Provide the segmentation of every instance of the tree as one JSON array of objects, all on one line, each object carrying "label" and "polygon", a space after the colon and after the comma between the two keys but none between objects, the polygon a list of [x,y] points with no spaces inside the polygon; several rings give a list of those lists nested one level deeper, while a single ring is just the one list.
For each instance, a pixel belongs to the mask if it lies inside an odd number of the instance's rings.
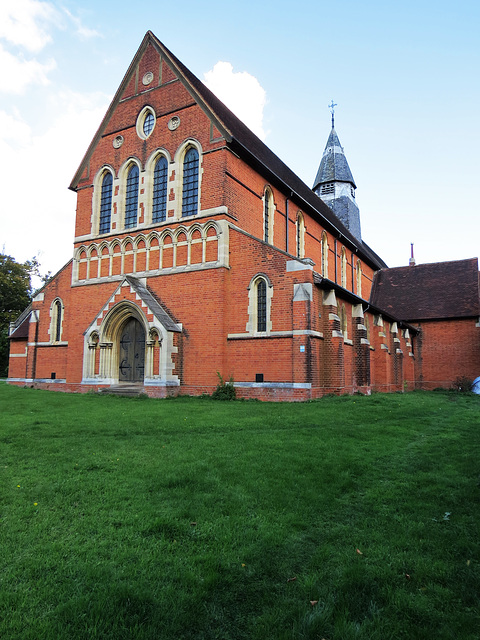
[{"label": "tree", "polygon": [[0,377],[6,377],[8,370],[9,340],[8,342],[9,323],[15,320],[31,301],[33,295],[32,284],[32,276],[39,277],[44,283],[48,280],[50,273],[45,276],[40,276],[40,266],[36,257],[24,263],[18,263],[13,257],[0,253]]}]

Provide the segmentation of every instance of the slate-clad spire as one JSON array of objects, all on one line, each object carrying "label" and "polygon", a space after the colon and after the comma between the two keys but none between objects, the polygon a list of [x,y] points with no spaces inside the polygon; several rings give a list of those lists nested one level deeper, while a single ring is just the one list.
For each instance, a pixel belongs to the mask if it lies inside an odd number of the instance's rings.
[{"label": "slate-clad spire", "polygon": [[357,239],[361,241],[361,235],[359,209],[355,201],[355,192],[356,186],[342,147],[337,134],[333,126],[333,113],[332,116],[332,126],[314,183],[313,190],[332,210],[335,214]]},{"label": "slate-clad spire", "polygon": [[356,187],[353,177],[337,134],[334,128],[332,127],[320,164],[313,188],[315,192],[320,185],[330,182],[338,181],[351,183],[355,189]]}]

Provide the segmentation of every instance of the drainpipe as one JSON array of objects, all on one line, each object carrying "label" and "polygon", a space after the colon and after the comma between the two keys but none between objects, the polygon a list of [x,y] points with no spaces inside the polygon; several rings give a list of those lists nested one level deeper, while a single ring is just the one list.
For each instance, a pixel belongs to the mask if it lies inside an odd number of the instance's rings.
[{"label": "drainpipe", "polygon": [[335,283],[338,284],[337,279],[337,239],[335,239],[334,243],[334,247],[335,265],[334,275],[335,277]]},{"label": "drainpipe", "polygon": [[288,253],[289,239],[289,200],[290,199],[286,198],[286,205],[285,203],[286,212],[286,253]]}]

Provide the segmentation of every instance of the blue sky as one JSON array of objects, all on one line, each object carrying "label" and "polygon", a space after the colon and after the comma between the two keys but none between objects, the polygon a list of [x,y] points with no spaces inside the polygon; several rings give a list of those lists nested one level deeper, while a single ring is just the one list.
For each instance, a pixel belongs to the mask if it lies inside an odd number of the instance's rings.
[{"label": "blue sky", "polygon": [[146,31],[150,30],[202,80],[208,80],[221,96],[310,187],[313,182],[330,129],[329,101],[337,102],[335,125],[356,182],[363,238],[390,266],[407,265],[413,241],[417,263],[467,258],[479,256],[480,96],[480,3],[472,1],[371,1],[224,2],[184,0],[181,4],[145,0],[141,3],[88,0],[3,0],[0,4],[0,248],[22,261],[38,254],[44,270],[56,271],[71,257],[76,197],[67,188],[101,119]]}]

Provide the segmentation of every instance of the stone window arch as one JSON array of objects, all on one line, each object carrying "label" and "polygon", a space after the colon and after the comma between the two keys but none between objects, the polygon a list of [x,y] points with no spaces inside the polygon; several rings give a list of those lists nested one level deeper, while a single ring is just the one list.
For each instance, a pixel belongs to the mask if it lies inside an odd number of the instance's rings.
[{"label": "stone window arch", "polygon": [[113,184],[113,176],[110,171],[106,170],[103,174],[101,185],[99,220],[99,224],[98,233],[100,234],[109,233],[111,229],[111,216],[112,206]]},{"label": "stone window arch", "polygon": [[296,250],[298,258],[305,258],[305,223],[303,214],[299,211],[297,215],[296,226]]},{"label": "stone window arch", "polygon": [[139,190],[139,166],[133,162],[127,167],[125,187],[125,204],[124,227],[129,228],[136,227],[138,224],[138,212]]},{"label": "stone window arch", "polygon": [[249,302],[248,309],[249,319],[246,327],[246,331],[252,334],[269,334],[272,328],[271,317],[271,310],[273,294],[273,287],[267,275],[261,273],[255,275],[252,279],[248,288],[249,292]]},{"label": "stone window arch", "polygon": [[325,231],[323,231],[322,236],[322,254],[321,256],[322,274],[323,277],[328,278],[328,251],[329,253],[328,239],[327,235]]},{"label": "stone window arch", "polygon": [[53,300],[50,309],[50,317],[51,317],[49,333],[50,337],[50,342],[54,344],[62,341],[63,324],[64,312],[64,308],[63,301],[58,297]]},{"label": "stone window arch", "polygon": [[273,244],[274,216],[275,207],[274,203],[273,192],[271,188],[267,186],[264,191],[263,204],[263,237],[264,241],[270,244]]},{"label": "stone window arch", "polygon": [[168,159],[163,155],[159,155],[156,160],[153,169],[153,187],[152,210],[152,223],[165,221],[167,216],[168,175]]},{"label": "stone window arch", "polygon": [[199,204],[199,153],[195,146],[189,146],[184,153],[182,167],[182,206],[181,213],[182,217],[192,216],[198,214]]},{"label": "stone window arch", "polygon": [[147,105],[140,112],[137,118],[136,126],[136,130],[137,134],[141,139],[146,140],[152,133],[155,127],[156,123],[156,116],[155,112],[153,108]]},{"label": "stone window arch", "polygon": [[359,297],[362,297],[362,266],[360,260],[357,260],[356,267],[356,292]]},{"label": "stone window arch", "polygon": [[341,285],[343,288],[347,288],[347,253],[345,247],[342,247],[341,252]]}]

